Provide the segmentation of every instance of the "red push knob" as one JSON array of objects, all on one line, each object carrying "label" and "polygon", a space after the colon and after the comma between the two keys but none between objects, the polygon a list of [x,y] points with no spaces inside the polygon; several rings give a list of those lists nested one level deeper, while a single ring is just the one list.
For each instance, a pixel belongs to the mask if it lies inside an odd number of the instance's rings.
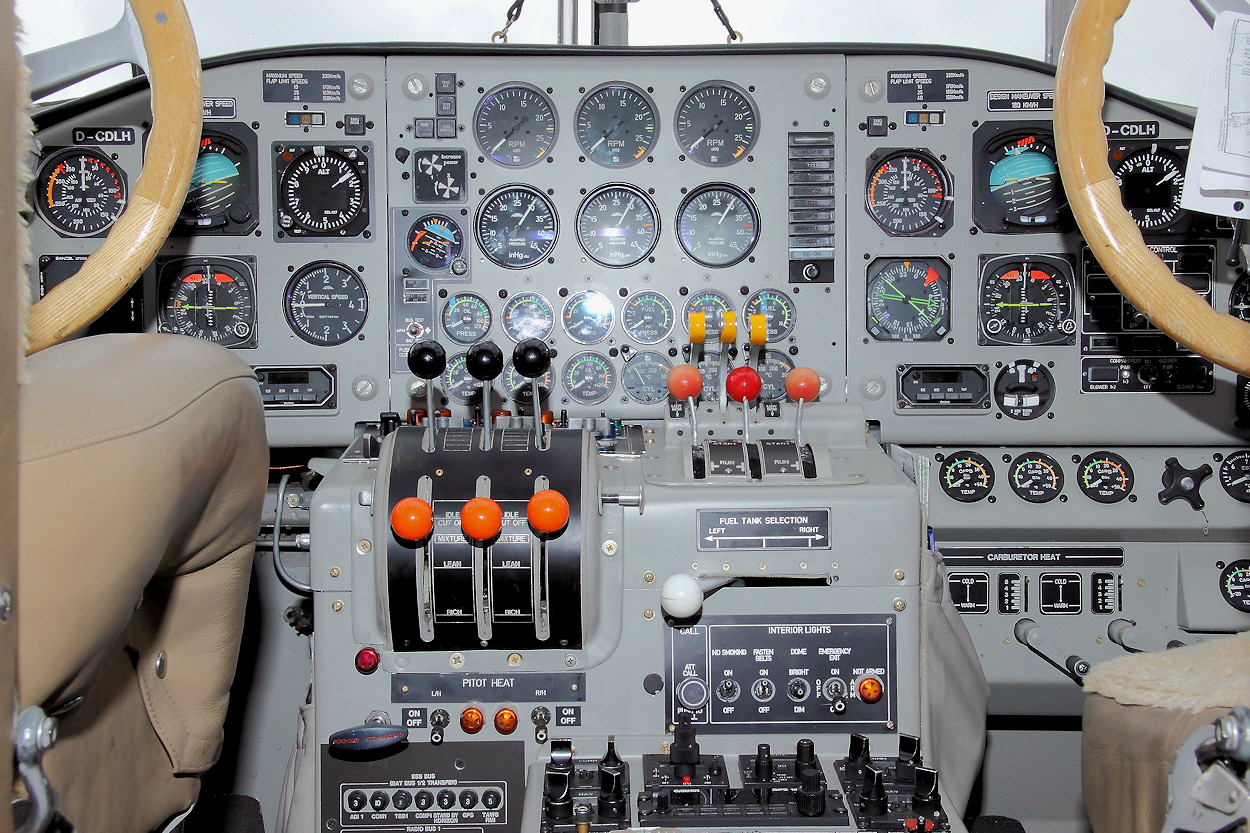
[{"label": "red push knob", "polygon": [[814,401],[820,393],[820,380],[818,374],[810,368],[804,367],[798,367],[789,372],[785,381],[785,392],[794,401]]},{"label": "red push knob", "polygon": [[696,367],[688,364],[679,364],[671,369],[667,377],[667,385],[669,393],[677,400],[684,401],[690,398],[697,398],[702,391],[704,382],[702,375]]},{"label": "red push knob", "polygon": [[735,402],[753,401],[758,397],[762,389],[762,381],[758,372],[750,367],[743,366],[734,369],[727,374],[726,381],[726,391],[729,398]]},{"label": "red push knob", "polygon": [[461,511],[461,525],[464,532],[471,540],[486,541],[495,537],[500,531],[502,524],[502,511],[498,503],[490,498],[482,497],[474,497],[465,503]]},{"label": "red push knob", "polygon": [[559,492],[550,488],[536,493],[529,499],[527,506],[527,515],[529,522],[534,529],[541,533],[551,534],[562,530],[568,522],[570,512],[568,500]]},{"label": "red push knob", "polygon": [[398,537],[409,541],[422,541],[431,533],[433,524],[432,510],[428,502],[416,497],[406,497],[396,503],[391,512],[390,518],[391,526]]}]

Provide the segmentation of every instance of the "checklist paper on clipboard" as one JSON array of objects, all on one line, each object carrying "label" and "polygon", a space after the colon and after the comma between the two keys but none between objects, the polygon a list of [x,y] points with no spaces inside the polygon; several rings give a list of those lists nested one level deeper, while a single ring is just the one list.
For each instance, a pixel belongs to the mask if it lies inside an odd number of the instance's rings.
[{"label": "checklist paper on clipboard", "polygon": [[1250,219],[1250,15],[1223,11],[1216,19],[1210,48],[1181,201],[1182,208],[1210,214]]}]

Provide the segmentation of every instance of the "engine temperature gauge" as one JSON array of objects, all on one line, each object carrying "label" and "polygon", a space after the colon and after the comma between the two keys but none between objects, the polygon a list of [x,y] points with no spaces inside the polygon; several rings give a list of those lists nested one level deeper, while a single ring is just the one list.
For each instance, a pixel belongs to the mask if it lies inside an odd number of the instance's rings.
[{"label": "engine temperature gauge", "polygon": [[1230,606],[1242,612],[1250,612],[1250,560],[1241,559],[1230,563],[1221,571],[1219,588],[1222,596]]},{"label": "engine temperature gauge", "polygon": [[627,361],[622,371],[622,383],[627,394],[638,403],[650,404],[666,401],[668,396],[667,379],[672,364],[667,358],[656,352],[648,351],[635,354]]},{"label": "engine temperature gauge", "polygon": [[577,403],[583,405],[591,405],[601,403],[610,396],[616,384],[616,373],[610,360],[598,353],[591,351],[583,351],[572,356],[564,366],[562,374],[562,382],[567,393]]},{"label": "engine temperature gauge", "polygon": [[1039,452],[1027,452],[1015,458],[1010,465],[1010,481],[1013,491],[1020,497],[1032,503],[1046,503],[1059,496],[1062,490],[1064,481],[1063,470],[1057,461],[1049,455]]},{"label": "engine temperature gauge", "polygon": [[1129,462],[1119,455],[1109,451],[1098,451],[1084,457],[1078,464],[1078,484],[1082,492],[1091,499],[1099,503],[1110,504],[1118,503],[1129,496],[1134,486],[1134,474]]},{"label": "engine temperature gauge", "polygon": [[965,449],[951,454],[943,461],[939,474],[939,482],[944,492],[954,500],[965,503],[977,502],[989,496],[994,484],[994,470],[988,459],[982,455]]}]

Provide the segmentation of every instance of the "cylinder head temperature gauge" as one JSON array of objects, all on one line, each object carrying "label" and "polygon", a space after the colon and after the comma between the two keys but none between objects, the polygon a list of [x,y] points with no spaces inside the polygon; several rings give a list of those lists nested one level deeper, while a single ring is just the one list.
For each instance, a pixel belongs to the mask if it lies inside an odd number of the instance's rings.
[{"label": "cylinder head temperature gauge", "polygon": [[949,174],[937,159],[925,152],[917,150],[904,150],[890,153],[878,161],[870,160],[865,195],[866,209],[874,221],[889,234],[896,236],[939,236],[945,233],[952,200]]}]

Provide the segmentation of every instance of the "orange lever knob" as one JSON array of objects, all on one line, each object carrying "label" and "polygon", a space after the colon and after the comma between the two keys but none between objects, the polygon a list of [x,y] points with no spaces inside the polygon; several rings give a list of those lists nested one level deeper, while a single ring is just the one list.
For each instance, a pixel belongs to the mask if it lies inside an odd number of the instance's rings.
[{"label": "orange lever knob", "polygon": [[743,366],[731,370],[726,377],[726,392],[729,398],[736,402],[753,401],[759,396],[762,390],[762,380],[758,372],[750,367]]},{"label": "orange lever knob", "polygon": [[536,493],[527,502],[527,517],[532,527],[540,533],[551,534],[562,530],[568,522],[570,511],[568,500],[559,492],[550,488]]},{"label": "orange lever knob", "polygon": [[820,380],[818,374],[810,368],[804,367],[798,367],[788,373],[785,382],[785,392],[794,401],[814,401],[820,393]]},{"label": "orange lever knob", "polygon": [[702,391],[704,382],[702,375],[696,367],[688,364],[679,364],[671,369],[667,377],[667,387],[670,394],[679,401],[684,401],[690,398],[697,398]]},{"label": "orange lever knob", "polygon": [[495,537],[500,531],[502,524],[502,511],[498,503],[490,498],[482,497],[474,497],[465,503],[461,511],[461,526],[466,536],[477,541],[486,541]]},{"label": "orange lever knob", "polygon": [[421,541],[428,537],[433,528],[432,508],[425,500],[415,497],[406,497],[397,502],[391,511],[390,518],[391,527],[397,536],[408,541]]}]

